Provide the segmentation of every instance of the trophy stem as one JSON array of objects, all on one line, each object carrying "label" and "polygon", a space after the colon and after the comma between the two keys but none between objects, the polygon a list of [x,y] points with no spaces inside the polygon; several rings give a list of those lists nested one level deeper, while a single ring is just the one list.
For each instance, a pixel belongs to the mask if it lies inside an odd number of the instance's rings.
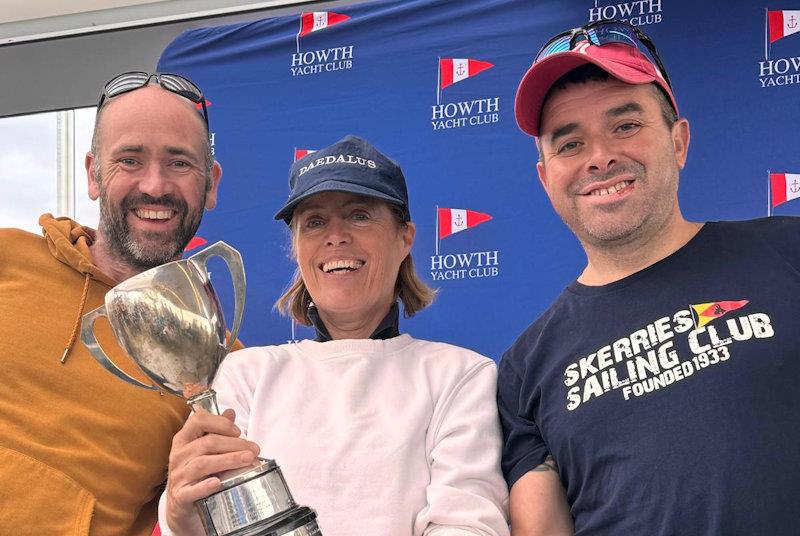
[{"label": "trophy stem", "polygon": [[208,390],[192,397],[187,400],[188,403],[195,412],[201,409],[213,415],[220,415],[216,400],[216,392],[212,389],[208,389]]}]

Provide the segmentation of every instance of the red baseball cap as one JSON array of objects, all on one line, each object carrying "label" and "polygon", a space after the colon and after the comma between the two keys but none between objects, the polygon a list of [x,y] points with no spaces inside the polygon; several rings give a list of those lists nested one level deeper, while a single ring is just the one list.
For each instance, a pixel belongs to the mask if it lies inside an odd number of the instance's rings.
[{"label": "red baseball cap", "polygon": [[645,84],[655,82],[667,95],[677,114],[678,108],[672,91],[661,73],[648,57],[635,47],[622,43],[610,43],[598,46],[584,41],[578,44],[573,50],[556,53],[534,62],[523,77],[517,90],[515,102],[515,114],[519,129],[532,136],[539,136],[541,113],[544,100],[553,84],[565,74],[576,68],[589,63],[596,65],[614,77],[628,84]]}]

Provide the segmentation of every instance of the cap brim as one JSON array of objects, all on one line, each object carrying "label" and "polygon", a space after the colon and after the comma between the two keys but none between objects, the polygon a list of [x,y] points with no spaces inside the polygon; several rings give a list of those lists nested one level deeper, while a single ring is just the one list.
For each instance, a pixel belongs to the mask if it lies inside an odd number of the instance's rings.
[{"label": "cap brim", "polygon": [[[532,136],[539,136],[540,117],[543,101],[553,84],[560,78],[572,70],[583,65],[591,63],[596,65],[614,77],[624,82],[632,84],[641,84],[655,82],[667,89],[658,76],[645,73],[639,68],[608,58],[597,58],[585,53],[574,51],[565,51],[546,58],[532,65],[522,79],[518,88],[515,100],[515,114],[518,126],[524,132]],[[674,99],[668,90],[668,95],[677,111]]]},{"label": "cap brim", "polygon": [[293,212],[297,205],[304,200],[316,194],[324,192],[345,192],[368,197],[377,198],[398,205],[404,206],[405,202],[403,200],[364,186],[339,180],[327,180],[313,187],[294,198],[290,198],[287,202],[274,217],[275,220],[283,219],[288,224],[291,220]]}]

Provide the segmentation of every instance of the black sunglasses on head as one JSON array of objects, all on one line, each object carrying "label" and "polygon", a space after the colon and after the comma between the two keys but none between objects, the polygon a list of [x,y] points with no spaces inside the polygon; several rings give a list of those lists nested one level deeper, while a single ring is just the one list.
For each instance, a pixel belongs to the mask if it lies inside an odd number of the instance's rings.
[{"label": "black sunglasses on head", "polygon": [[119,75],[110,80],[104,87],[98,103],[98,110],[106,100],[117,96],[147,86],[153,77],[160,87],[183,97],[198,105],[202,110],[203,118],[208,131],[209,127],[208,111],[202,91],[192,82],[186,78],[175,74],[165,73],[128,72]]}]

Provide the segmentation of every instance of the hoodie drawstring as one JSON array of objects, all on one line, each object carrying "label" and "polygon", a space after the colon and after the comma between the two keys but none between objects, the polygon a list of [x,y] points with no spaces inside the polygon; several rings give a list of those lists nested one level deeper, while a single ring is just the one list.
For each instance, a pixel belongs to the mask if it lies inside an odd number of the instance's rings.
[{"label": "hoodie drawstring", "polygon": [[84,307],[87,299],[91,276],[87,273],[85,274],[85,282],[79,307],[76,319],[74,324],[73,329],[60,361],[63,365],[67,359],[69,353],[75,342],[80,326]]}]

